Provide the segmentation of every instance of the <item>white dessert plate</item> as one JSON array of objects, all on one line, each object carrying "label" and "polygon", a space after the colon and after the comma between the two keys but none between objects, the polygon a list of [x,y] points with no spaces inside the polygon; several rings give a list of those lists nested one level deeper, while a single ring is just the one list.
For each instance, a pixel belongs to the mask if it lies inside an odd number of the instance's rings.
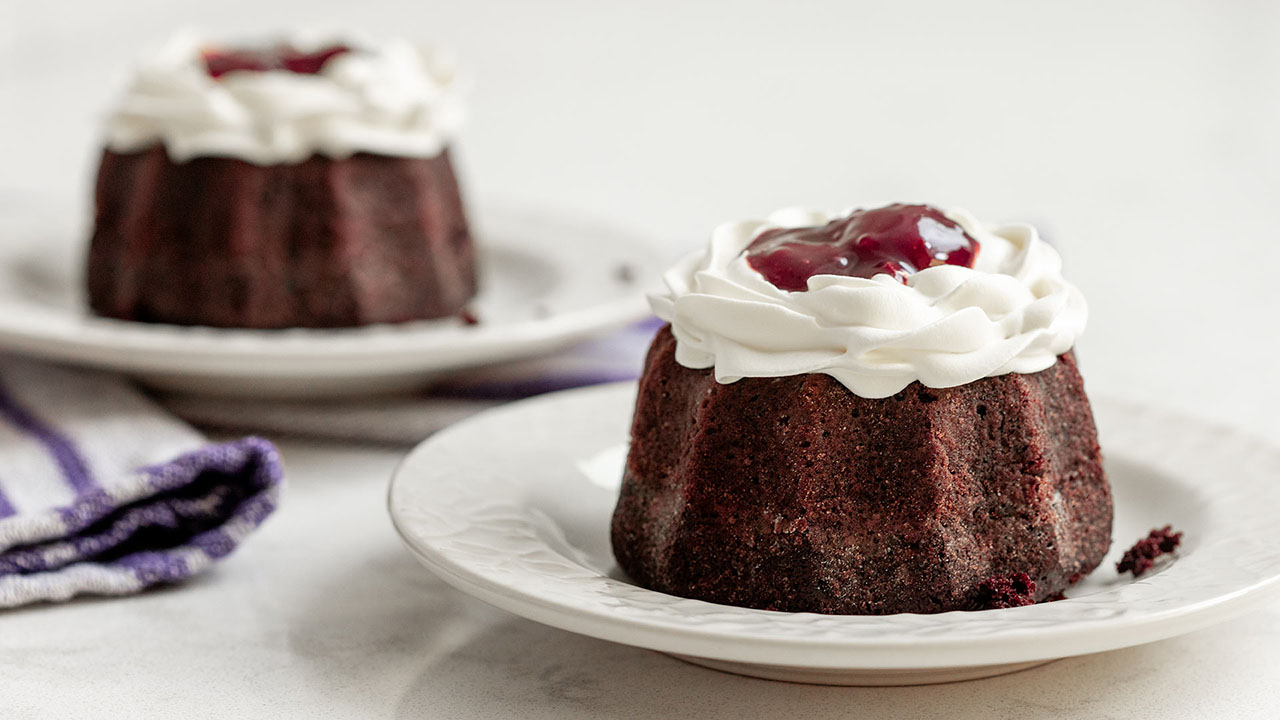
[{"label": "white dessert plate", "polygon": [[386,392],[422,386],[443,372],[541,354],[648,315],[643,292],[657,284],[664,265],[653,245],[619,230],[568,217],[498,206],[473,213],[478,241],[482,291],[471,306],[480,323],[466,326],[458,318],[337,330],[234,330],[129,322],[98,318],[88,312],[82,290],[83,232],[55,217],[0,218],[0,350],[128,373],[155,387],[205,394],[262,397],[322,397]]},{"label": "white dessert plate", "polygon": [[[394,476],[389,493],[389,512],[405,543],[425,566],[462,591],[524,617],[573,632],[672,654],[697,664],[741,674],[780,680],[829,684],[890,685],[942,682],[997,675],[1060,658],[1143,644],[1202,628],[1252,607],[1280,586],[1280,526],[1273,518],[1280,501],[1280,451],[1230,429],[1144,407],[1110,401],[1094,403],[1116,504],[1113,548],[1100,567],[1061,601],[1009,609],[929,615],[837,616],[744,609],[679,598],[637,587],[618,570],[609,547],[609,525],[624,458],[635,387],[633,383],[575,390],[535,398],[488,412],[441,432],[412,451]],[[1154,527],[1170,524],[1186,534],[1178,556],[1137,580],[1113,569],[1124,550]]]}]

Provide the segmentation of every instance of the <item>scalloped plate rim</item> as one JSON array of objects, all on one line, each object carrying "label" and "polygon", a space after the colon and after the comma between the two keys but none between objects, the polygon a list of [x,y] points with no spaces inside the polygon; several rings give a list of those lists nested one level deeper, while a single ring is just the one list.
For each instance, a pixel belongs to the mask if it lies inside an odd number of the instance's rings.
[{"label": "scalloped plate rim", "polygon": [[[915,669],[991,666],[1061,658],[1145,644],[1201,629],[1249,610],[1280,591],[1280,565],[1267,577],[1204,600],[1134,616],[1098,621],[1080,620],[1051,629],[1016,627],[982,639],[936,636],[925,639],[910,635],[893,640],[848,637],[754,637],[738,631],[689,626],[642,618],[620,618],[598,608],[568,607],[522,587],[514,587],[480,575],[415,535],[409,526],[411,509],[402,507],[397,495],[412,478],[413,466],[434,448],[454,442],[494,416],[527,412],[543,404],[612,393],[618,396],[617,406],[628,416],[635,383],[617,383],[610,385],[576,389],[533,398],[487,411],[438,433],[415,448],[396,469],[387,495],[388,509],[397,533],[416,559],[454,587],[505,610],[554,627],[610,641],[666,652],[746,664],[766,664],[828,670]],[[811,617],[836,624],[845,619],[853,632],[859,623],[892,622],[892,618],[954,619],[961,624],[975,613],[954,612],[931,615],[864,616],[833,616],[745,609],[683,599],[630,586],[637,592],[650,594],[671,602],[704,606],[733,614],[760,617]],[[1280,450],[1238,430],[1134,402],[1102,398],[1094,403],[1112,412],[1152,412],[1249,442],[1278,459]],[[981,613],[1035,613],[1050,605],[1040,605]],[[1161,572],[1125,586],[1150,585],[1166,574]],[[601,575],[606,582],[622,582]]]}]

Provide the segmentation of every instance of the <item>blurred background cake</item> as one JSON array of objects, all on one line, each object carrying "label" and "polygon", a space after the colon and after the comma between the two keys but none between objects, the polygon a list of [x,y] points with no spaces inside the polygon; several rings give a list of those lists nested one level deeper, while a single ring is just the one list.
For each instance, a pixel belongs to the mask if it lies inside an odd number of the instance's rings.
[{"label": "blurred background cake", "polygon": [[95,189],[95,216],[87,270],[89,303],[96,314],[124,320],[244,328],[341,327],[445,317],[459,313],[476,292],[475,252],[448,145],[463,119],[452,66],[404,40],[376,41],[356,36],[301,33],[263,43],[219,44],[183,33],[142,62],[108,120]]}]

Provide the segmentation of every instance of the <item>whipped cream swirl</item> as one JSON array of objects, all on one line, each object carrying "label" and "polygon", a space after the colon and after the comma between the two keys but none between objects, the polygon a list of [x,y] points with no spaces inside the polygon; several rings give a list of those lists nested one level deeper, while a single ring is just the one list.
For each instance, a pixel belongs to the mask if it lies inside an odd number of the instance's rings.
[{"label": "whipped cream swirl", "polygon": [[676,361],[689,368],[713,368],[717,381],[728,384],[744,377],[778,377],[809,373],[827,373],[860,397],[879,398],[895,394],[916,380],[929,387],[951,387],[1002,374],[1039,372],[1053,365],[1057,356],[1071,349],[1085,327],[1087,311],[1082,293],[1062,277],[1060,255],[1026,223],[986,228],[962,209],[944,212],[981,245],[973,268],[943,264],[911,274],[905,284],[884,273],[870,279],[820,274],[809,279],[807,292],[787,292],[774,286],[748,264],[743,252],[764,229],[818,226],[848,214],[788,208],[764,220],[727,223],[714,230],[708,249],[686,257],[664,276],[668,291],[648,298],[656,314],[670,323],[677,342]]},{"label": "whipped cream swirl", "polygon": [[286,44],[300,51],[312,51],[341,44],[353,49],[327,61],[318,74],[299,74],[282,70],[230,72],[215,80],[206,71],[203,53],[222,46],[185,33],[177,36],[141,64],[106,125],[106,147],[117,152],[136,152],[162,142],[170,158],[179,163],[198,156],[234,157],[259,165],[299,162],[315,154],[341,159],[360,151],[391,156],[426,157],[438,155],[461,125],[464,115],[453,67],[433,53],[400,39],[377,44],[357,37],[302,33],[283,39]]}]

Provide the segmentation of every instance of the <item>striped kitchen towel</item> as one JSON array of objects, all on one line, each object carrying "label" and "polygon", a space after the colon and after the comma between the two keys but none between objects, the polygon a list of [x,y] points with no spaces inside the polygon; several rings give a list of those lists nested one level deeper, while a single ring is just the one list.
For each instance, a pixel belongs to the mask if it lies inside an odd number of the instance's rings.
[{"label": "striped kitchen towel", "polygon": [[126,382],[114,376],[0,357],[0,608],[65,599],[81,594],[120,595],[188,578],[229,553],[276,508],[283,470],[275,450],[268,442],[254,437],[223,444],[210,444],[193,429],[157,407]]}]

